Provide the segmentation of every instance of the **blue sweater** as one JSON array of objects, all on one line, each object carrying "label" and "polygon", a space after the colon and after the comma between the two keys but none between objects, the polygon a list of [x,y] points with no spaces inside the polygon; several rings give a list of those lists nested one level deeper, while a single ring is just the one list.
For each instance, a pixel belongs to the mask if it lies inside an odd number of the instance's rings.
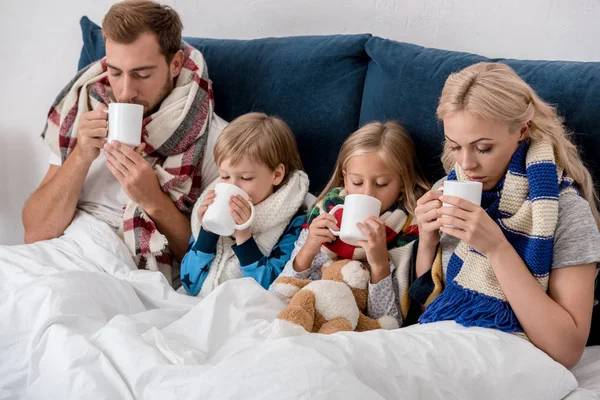
[{"label": "blue sweater", "polygon": [[[252,277],[266,290],[279,275],[290,258],[305,219],[305,213],[298,213],[292,220],[273,248],[270,254],[264,256],[252,237],[241,245],[233,245],[232,249],[239,260],[243,277]],[[187,252],[182,261],[180,273],[182,286],[191,295],[198,295],[209,272],[212,261],[215,256],[217,243],[219,239],[218,235],[201,229],[197,239],[191,237]]]}]

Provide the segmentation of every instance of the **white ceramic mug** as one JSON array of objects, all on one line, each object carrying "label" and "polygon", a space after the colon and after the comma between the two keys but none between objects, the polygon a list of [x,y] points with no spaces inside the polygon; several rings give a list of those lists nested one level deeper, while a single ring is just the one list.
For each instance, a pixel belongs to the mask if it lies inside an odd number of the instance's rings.
[{"label": "white ceramic mug", "polygon": [[[444,195],[459,197],[479,206],[481,205],[482,191],[482,182],[446,180],[443,184],[443,188],[440,188]],[[452,205],[443,202],[443,207],[452,207]]]},{"label": "white ceramic mug", "polygon": [[[482,182],[448,180],[443,183],[443,187],[440,188],[444,195],[455,196],[466,200],[478,206],[481,206],[482,188]],[[455,207],[452,205],[447,203],[443,203],[443,207]],[[450,228],[454,228],[454,225],[443,225]]]},{"label": "white ceramic mug", "polygon": [[108,107],[108,131],[107,142],[109,143],[115,140],[130,146],[135,147],[139,146],[141,143],[142,127],[144,107],[142,105],[125,103],[110,103]]},{"label": "white ceramic mug", "polygon": [[356,194],[350,194],[345,197],[344,204],[337,205],[328,213],[334,215],[337,210],[344,209],[340,228],[341,229],[337,232],[330,229],[332,233],[346,243],[356,247],[359,241],[368,239],[356,224],[363,223],[370,217],[379,217],[381,209],[381,202],[377,199],[368,195]]},{"label": "white ceramic mug", "polygon": [[[213,203],[207,209],[203,217],[202,224],[205,229],[221,236],[232,236],[236,230],[243,230],[249,228],[253,223],[255,214],[254,207],[250,201],[247,193],[240,188],[232,184],[226,183],[217,183],[214,189],[216,194]],[[240,195],[250,203],[251,215],[248,221],[241,225],[236,224],[234,219],[231,213],[231,209],[229,203],[230,198],[235,195]]]}]

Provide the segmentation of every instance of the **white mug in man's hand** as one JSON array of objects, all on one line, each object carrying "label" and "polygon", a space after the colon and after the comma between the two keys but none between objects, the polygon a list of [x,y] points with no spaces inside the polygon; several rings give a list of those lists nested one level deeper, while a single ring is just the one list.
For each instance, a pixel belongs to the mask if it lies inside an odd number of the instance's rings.
[{"label": "white mug in man's hand", "polygon": [[[207,209],[201,222],[203,227],[207,230],[221,236],[232,236],[236,230],[244,230],[250,227],[254,220],[254,207],[250,200],[248,194],[242,189],[232,184],[220,182],[215,185],[215,196],[214,201]],[[251,211],[251,215],[248,221],[241,225],[236,224],[231,212],[231,208],[229,204],[230,197],[235,195],[239,195],[246,199],[250,205]]]},{"label": "white mug in man's hand", "polygon": [[367,195],[357,194],[350,194],[345,197],[344,204],[337,205],[330,210],[329,214],[334,215],[337,210],[343,209],[342,221],[339,231],[330,230],[334,235],[339,237],[344,242],[356,247],[359,241],[367,240],[366,236],[360,229],[357,224],[364,223],[369,217],[379,217],[381,209],[381,202],[376,198]]},{"label": "white mug in man's hand", "polygon": [[108,106],[108,131],[107,142],[109,143],[115,140],[130,146],[135,147],[139,146],[141,143],[142,127],[144,107],[142,105],[125,103],[110,103]]}]

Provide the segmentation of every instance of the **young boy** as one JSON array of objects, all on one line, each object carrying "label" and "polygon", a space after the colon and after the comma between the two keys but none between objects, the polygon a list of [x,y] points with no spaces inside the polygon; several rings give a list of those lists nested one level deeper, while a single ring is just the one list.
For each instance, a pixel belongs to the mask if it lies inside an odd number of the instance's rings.
[{"label": "young boy", "polygon": [[[181,264],[181,281],[184,288],[189,294],[204,297],[226,280],[243,277],[252,277],[266,289],[278,276],[289,259],[304,220],[304,215],[301,209],[308,190],[308,177],[302,170],[302,166],[295,139],[289,127],[281,119],[260,113],[250,113],[235,119],[223,131],[215,143],[214,154],[220,177],[207,188],[198,201],[192,214],[192,235],[189,248]],[[214,186],[221,181],[238,186],[247,193],[254,207],[254,222],[248,229],[235,231],[232,237],[221,237],[203,228],[201,222],[205,212],[215,199]],[[238,194],[229,199],[231,214],[238,226],[249,220],[251,213],[250,204]]]}]

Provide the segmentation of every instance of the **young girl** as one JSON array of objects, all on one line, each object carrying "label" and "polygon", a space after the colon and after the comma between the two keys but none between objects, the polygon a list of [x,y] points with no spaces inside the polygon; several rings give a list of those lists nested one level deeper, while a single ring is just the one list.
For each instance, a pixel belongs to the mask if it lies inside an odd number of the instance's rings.
[{"label": "young girl", "polygon": [[[364,126],[351,135],[343,144],[338,157],[334,173],[326,188],[317,199],[317,206],[307,215],[307,221],[297,241],[291,257],[281,275],[314,280],[321,279],[321,268],[326,261],[335,258],[352,258],[366,261],[370,268],[371,278],[369,289],[367,316],[376,319],[386,315],[394,316],[402,325],[402,314],[399,308],[398,285],[395,281],[397,267],[394,263],[394,256],[402,246],[417,236],[416,225],[411,224],[413,211],[418,197],[428,190],[428,185],[416,163],[414,144],[402,127],[394,122],[380,123],[374,122]],[[339,231],[337,219],[327,212],[336,205],[344,202],[346,194],[365,194],[379,199],[382,205],[380,217],[373,217],[358,226],[368,238],[355,248],[335,237],[329,230]]]},{"label": "young girl", "polygon": [[[546,103],[507,64],[479,63],[449,77],[442,92],[437,112],[444,125],[446,141],[443,159],[450,180],[468,180],[482,182],[484,191],[481,207],[456,197],[442,195],[441,190],[432,190],[419,199],[415,214],[418,221],[420,236],[416,265],[418,278],[414,286],[432,286],[446,272],[444,292],[430,303],[421,318],[422,323],[451,319],[466,326],[481,326],[526,335],[532,343],[568,368],[573,367],[581,357],[590,329],[596,267],[600,259],[600,219],[592,180],[555,109]],[[435,293],[428,299],[421,298],[421,304],[435,298]],[[443,202],[454,207],[443,207]]]},{"label": "young girl", "polygon": [[[283,120],[260,113],[250,113],[237,118],[225,128],[215,143],[214,158],[219,170],[220,177],[207,188],[198,201],[192,214],[192,235],[189,248],[181,264],[181,284],[189,294],[204,297],[220,284],[229,279],[244,277],[252,277],[266,289],[275,280],[288,260],[304,219],[300,209],[308,190],[308,177],[302,170],[302,165],[293,134]],[[235,231],[233,237],[221,237],[202,228],[201,224],[202,218],[207,209],[214,201],[216,195],[213,189],[217,182],[225,182],[238,186],[248,194],[255,210],[255,218],[252,226],[244,230]],[[236,194],[229,199],[232,215],[237,225],[241,225],[250,219],[251,211],[248,202]]]}]

